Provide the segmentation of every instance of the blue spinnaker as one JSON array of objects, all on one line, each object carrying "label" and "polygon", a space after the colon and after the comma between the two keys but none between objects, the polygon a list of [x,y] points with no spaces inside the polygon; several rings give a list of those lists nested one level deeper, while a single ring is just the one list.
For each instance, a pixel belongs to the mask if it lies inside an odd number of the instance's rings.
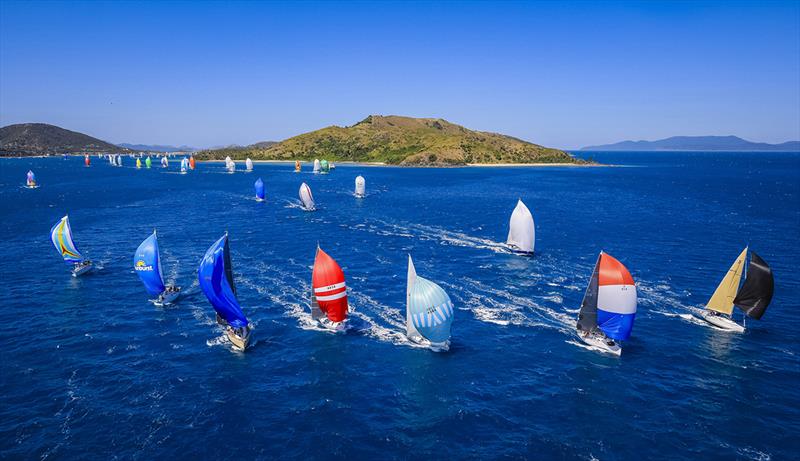
[{"label": "blue spinnaker", "polygon": [[198,272],[198,278],[200,287],[216,311],[227,323],[236,328],[247,327],[248,321],[242,311],[236,296],[236,289],[233,280],[227,233],[208,249],[201,262]]},{"label": "blue spinnaker", "polygon": [[254,186],[255,190],[256,198],[263,200],[265,196],[265,191],[264,184],[261,178],[258,178],[255,182]]},{"label": "blue spinnaker", "polygon": [[156,233],[155,230],[152,235],[143,241],[137,249],[134,255],[133,260],[134,268],[149,294],[153,296],[159,296],[165,289],[162,273],[159,255],[159,251]]}]

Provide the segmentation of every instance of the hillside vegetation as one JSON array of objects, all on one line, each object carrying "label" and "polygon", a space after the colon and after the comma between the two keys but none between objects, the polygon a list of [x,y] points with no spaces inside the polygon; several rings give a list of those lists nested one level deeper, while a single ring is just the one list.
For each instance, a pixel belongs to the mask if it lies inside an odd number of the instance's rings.
[{"label": "hillside vegetation", "polygon": [[33,155],[87,153],[102,152],[128,152],[129,150],[106,142],[81,133],[68,130],[52,125],[40,123],[27,123],[11,125],[0,128],[0,155],[4,156],[19,155]]}]

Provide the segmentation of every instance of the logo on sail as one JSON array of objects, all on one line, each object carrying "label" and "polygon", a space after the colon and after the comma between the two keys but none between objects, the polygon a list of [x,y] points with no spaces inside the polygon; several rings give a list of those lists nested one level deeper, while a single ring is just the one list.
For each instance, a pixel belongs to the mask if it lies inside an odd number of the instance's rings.
[{"label": "logo on sail", "polygon": [[144,260],[138,260],[135,265],[135,270],[138,271],[152,271],[154,270],[152,265],[147,265]]}]

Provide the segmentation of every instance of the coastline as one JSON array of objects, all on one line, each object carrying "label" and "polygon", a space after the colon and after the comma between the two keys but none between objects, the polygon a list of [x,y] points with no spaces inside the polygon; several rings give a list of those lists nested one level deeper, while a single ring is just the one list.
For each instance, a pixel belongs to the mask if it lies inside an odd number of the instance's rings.
[{"label": "coastline", "polygon": [[[337,165],[377,167],[425,168],[500,168],[505,167],[522,168],[529,167],[533,168],[546,167],[608,167],[613,165],[602,164],[598,163],[474,163],[459,165],[433,165],[413,164],[399,165],[388,164],[384,162],[364,162],[342,161],[340,162],[333,162]],[[294,165],[295,160],[251,160],[255,164],[285,164]],[[224,160],[198,160],[199,163],[219,163],[224,162]],[[313,163],[309,161],[301,161],[301,165],[309,165]],[[236,162],[242,162],[245,160],[233,160]]]}]

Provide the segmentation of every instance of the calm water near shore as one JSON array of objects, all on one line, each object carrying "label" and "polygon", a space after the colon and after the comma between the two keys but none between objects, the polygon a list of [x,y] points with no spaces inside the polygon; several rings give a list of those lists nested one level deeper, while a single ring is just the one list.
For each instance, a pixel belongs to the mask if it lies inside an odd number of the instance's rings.
[{"label": "calm water near shore", "polygon": [[[616,168],[402,168],[341,165],[331,175],[294,174],[290,164],[256,164],[254,173],[225,174],[222,163],[200,163],[193,173],[179,176],[175,159],[168,168],[134,169],[131,158],[119,169],[96,157],[86,169],[81,158],[0,159],[0,227],[5,245],[2,284],[5,320],[0,327],[0,459],[392,459],[533,458],[623,460],[656,459],[793,459],[800,453],[800,276],[800,153],[580,153]],[[573,335],[574,319],[599,250],[607,251],[629,268],[639,288],[639,311],[632,337],[619,359],[581,348]],[[776,281],[775,297],[762,321],[749,321],[742,335],[714,331],[694,319],[742,248],[748,244],[772,266]],[[197,286],[196,271],[204,251],[228,230],[240,302],[254,325],[255,345],[245,353],[232,351],[214,321],[214,312]],[[413,255],[418,274],[444,286],[456,307],[451,351],[441,354],[411,346],[403,336],[406,254]],[[307,312],[312,263],[317,243],[344,267],[355,328],[344,336],[315,330]],[[187,293],[174,308],[154,308],[131,267],[133,251],[157,227],[166,275]],[[48,239],[51,226],[68,212],[78,247],[99,264],[99,270],[81,279],[72,278]],[[531,208],[537,227],[536,257],[526,258],[503,253],[508,219],[519,197]],[[311,186],[320,210],[309,214],[300,210],[296,195],[302,180]],[[352,196],[354,177],[365,175],[368,195],[363,201]],[[260,176],[267,186],[266,204],[253,200],[253,182]],[[33,169],[42,187],[32,190],[22,188],[27,170]]]}]

